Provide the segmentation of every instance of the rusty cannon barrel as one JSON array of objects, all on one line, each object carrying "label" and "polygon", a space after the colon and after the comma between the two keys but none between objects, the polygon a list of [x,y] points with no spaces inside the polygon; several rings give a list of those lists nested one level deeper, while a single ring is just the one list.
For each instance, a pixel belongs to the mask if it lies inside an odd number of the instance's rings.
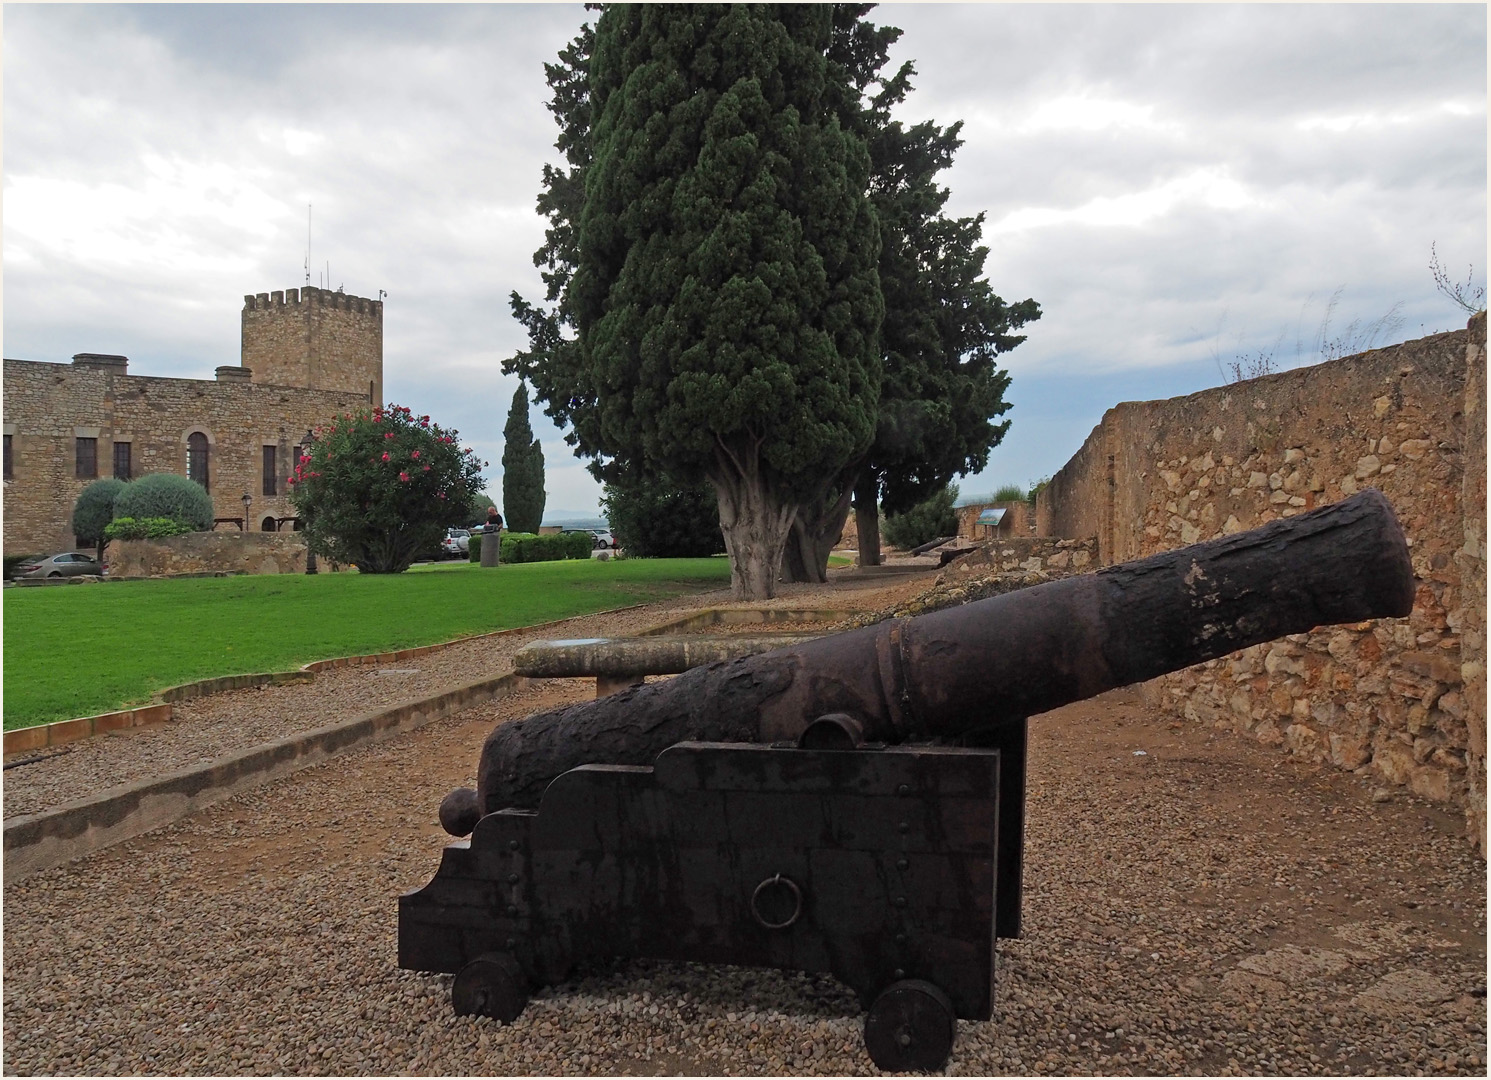
[{"label": "rusty cannon barrel", "polygon": [[1342,502],[1241,533],[929,614],[894,620],[749,657],[715,663],[590,702],[551,710],[496,727],[483,746],[476,789],[451,792],[440,811],[447,830],[463,836],[481,815],[509,807],[535,807],[548,782],[571,768],[590,763],[649,766],[663,749],[679,741],[768,742],[795,740],[825,715],[869,741],[976,740],[980,732],[1273,639],[1324,625],[1408,615],[1416,589],[1405,538],[1386,498],[1370,489]]}]

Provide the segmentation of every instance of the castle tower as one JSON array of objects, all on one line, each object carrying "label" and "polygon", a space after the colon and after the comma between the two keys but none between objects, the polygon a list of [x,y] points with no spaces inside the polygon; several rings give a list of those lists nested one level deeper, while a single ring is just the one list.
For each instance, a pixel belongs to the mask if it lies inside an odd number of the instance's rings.
[{"label": "castle tower", "polygon": [[306,287],[246,296],[242,312],[241,367],[251,370],[254,383],[339,391],[367,395],[370,404],[383,405],[383,302],[323,289]]}]

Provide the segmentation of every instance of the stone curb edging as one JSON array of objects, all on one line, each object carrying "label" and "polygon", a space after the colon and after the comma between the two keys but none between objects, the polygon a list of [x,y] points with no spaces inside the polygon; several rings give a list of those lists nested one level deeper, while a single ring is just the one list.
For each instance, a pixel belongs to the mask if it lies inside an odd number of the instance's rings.
[{"label": "stone curb edging", "polygon": [[3,753],[7,755],[14,753],[42,749],[76,741],[106,732],[167,722],[171,719],[172,705],[161,702],[138,708],[72,719],[6,731],[3,736]]},{"label": "stone curb edging", "polygon": [[[310,662],[293,671],[223,676],[174,686],[156,693],[151,704],[137,708],[25,727],[3,732],[3,755],[47,748],[77,741],[110,731],[170,722],[173,716],[172,704],[217,692],[268,684],[277,685],[312,681],[316,672],[346,666],[375,665],[409,659],[457,644],[554,626],[579,616],[572,617],[524,627],[509,628],[386,653],[357,655]],[[636,604],[589,614],[600,615],[624,612],[648,605]]]},{"label": "stone curb edging", "polygon": [[257,786],[324,761],[341,752],[418,728],[462,709],[506,696],[525,686],[529,680],[510,674],[488,679],[221,757],[207,765],[129,784],[46,811],[5,821],[3,835],[5,880],[15,881],[137,836]]}]

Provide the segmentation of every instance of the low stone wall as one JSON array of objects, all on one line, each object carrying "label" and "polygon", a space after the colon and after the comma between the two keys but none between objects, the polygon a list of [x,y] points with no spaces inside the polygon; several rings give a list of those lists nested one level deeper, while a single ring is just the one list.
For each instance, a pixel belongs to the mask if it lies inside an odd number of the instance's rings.
[{"label": "low stone wall", "polygon": [[[223,572],[240,572],[254,574],[304,573],[306,558],[306,546],[301,536],[293,532],[263,532],[216,531],[192,533],[160,539],[111,542],[105,551],[111,578],[130,578]],[[319,565],[330,571],[333,567],[324,560]]]},{"label": "low stone wall", "polygon": [[[1034,530],[1034,516],[1029,503],[1023,500],[972,504],[957,508],[958,537],[982,541],[993,538],[1008,538],[1029,537]],[[996,532],[993,527],[978,524],[978,516],[984,509],[1002,509],[1006,512]]]},{"label": "low stone wall", "polygon": [[1240,652],[1155,681],[1145,688],[1150,700],[1191,720],[1245,733],[1310,760],[1373,773],[1427,797],[1465,806],[1469,831],[1485,851],[1484,523],[1485,519],[1485,314],[1457,331],[1169,400],[1120,404],[1108,412],[1078,453],[1039,495],[1037,521],[1042,535],[1096,536],[1100,563],[1107,565],[1250,528],[1331,503],[1371,485],[1389,497],[1408,536],[1418,588],[1411,616],[1324,629]]},{"label": "low stone wall", "polygon": [[1071,539],[1024,536],[986,542],[973,551],[954,560],[939,577],[939,583],[960,578],[1018,571],[1034,572],[1039,571],[1061,576],[1097,568],[1097,544],[1093,538]]}]

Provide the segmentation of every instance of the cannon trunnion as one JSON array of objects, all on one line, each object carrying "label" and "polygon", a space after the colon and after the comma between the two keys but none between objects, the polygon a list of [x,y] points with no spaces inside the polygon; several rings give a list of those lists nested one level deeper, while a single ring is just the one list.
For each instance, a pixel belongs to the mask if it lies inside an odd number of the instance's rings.
[{"label": "cannon trunnion", "polygon": [[[458,1011],[514,1019],[533,987],[562,981],[578,960],[618,956],[751,965],[831,973],[855,992],[868,1010],[864,1038],[876,1065],[893,1070],[940,1068],[951,1050],[956,1018],[991,1017],[997,909],[1011,935],[1019,928],[1019,820],[1000,822],[1001,772],[1016,763],[1023,774],[1023,752],[1003,757],[1000,750],[919,746],[825,750],[729,743],[685,742],[666,749],[651,767],[585,765],[554,780],[536,811],[511,809],[482,816],[469,840],[448,844],[435,879],[399,900],[399,966],[455,974],[452,999]],[[999,862],[1013,858],[1013,900],[1001,904]]]}]

